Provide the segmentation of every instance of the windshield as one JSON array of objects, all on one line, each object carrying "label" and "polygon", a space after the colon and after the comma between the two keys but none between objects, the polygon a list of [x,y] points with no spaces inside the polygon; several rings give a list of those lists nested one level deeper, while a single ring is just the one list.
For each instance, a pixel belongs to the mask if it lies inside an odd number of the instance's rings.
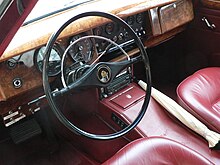
[{"label": "windshield", "polygon": [[39,0],[34,8],[27,18],[24,24],[22,25],[26,25],[30,23],[38,20],[56,13],[61,12],[68,9],[73,8],[77,6],[88,2],[92,1],[94,0],[52,0],[54,1],[48,0]]}]

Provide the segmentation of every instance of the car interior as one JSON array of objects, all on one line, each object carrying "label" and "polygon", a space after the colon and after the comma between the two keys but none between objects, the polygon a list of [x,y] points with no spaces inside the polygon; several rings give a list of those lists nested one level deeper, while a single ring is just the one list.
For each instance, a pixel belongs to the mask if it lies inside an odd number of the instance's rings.
[{"label": "car interior", "polygon": [[[220,1],[212,0],[134,0],[81,0],[69,1],[71,0],[56,1],[30,0],[0,1],[0,129],[0,165],[26,165],[30,164],[43,165],[95,165],[102,164],[107,165],[150,164],[220,164],[220,50],[219,46],[220,36]],[[158,90],[181,106],[209,129],[219,135],[219,143],[209,147],[206,137],[207,132],[200,134],[183,123],[152,96],[154,88]],[[146,83],[146,91],[139,84],[140,80]]]}]

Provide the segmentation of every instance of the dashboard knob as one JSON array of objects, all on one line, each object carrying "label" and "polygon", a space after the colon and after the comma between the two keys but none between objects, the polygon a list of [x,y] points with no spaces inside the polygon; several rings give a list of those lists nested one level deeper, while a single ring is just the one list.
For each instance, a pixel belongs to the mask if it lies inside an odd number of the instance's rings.
[{"label": "dashboard knob", "polygon": [[120,33],[118,37],[119,40],[123,40],[124,35],[122,34],[124,33]]},{"label": "dashboard knob", "polygon": [[13,83],[12,81],[14,88],[18,89],[18,88],[22,87],[22,82],[21,78],[17,78],[13,79]]}]

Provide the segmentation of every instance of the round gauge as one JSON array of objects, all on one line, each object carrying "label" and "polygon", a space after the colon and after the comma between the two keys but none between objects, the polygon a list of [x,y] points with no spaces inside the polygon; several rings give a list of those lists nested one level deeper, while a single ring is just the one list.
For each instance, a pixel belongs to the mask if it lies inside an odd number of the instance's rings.
[{"label": "round gauge", "polygon": [[134,22],[134,16],[129,16],[128,18],[127,16],[126,22],[130,25],[132,25]]},{"label": "round gauge", "polygon": [[141,14],[137,14],[136,17],[136,22],[140,24],[143,23],[144,17],[143,19],[143,14],[139,13]]},{"label": "round gauge", "polygon": [[[49,64],[48,71],[48,76],[55,76],[59,74],[61,70],[61,54],[63,53],[61,48],[57,45],[54,45],[54,46],[51,51],[50,58],[49,56],[49,61],[48,66]],[[35,62],[36,67],[37,65],[38,71],[39,69],[42,73],[43,66],[43,62],[45,54],[44,55],[46,47],[47,46],[44,46],[40,48],[35,51],[35,56],[34,54]]]},{"label": "round gauge", "polygon": [[112,34],[112,33],[114,30],[114,24],[112,23],[108,23],[107,25],[106,23],[105,30],[107,34]]},{"label": "round gauge", "polygon": [[[86,63],[90,61],[91,61],[92,57],[93,57],[93,53],[92,48],[93,50],[92,43],[91,39],[87,38],[86,39],[80,40],[73,45],[72,46],[69,50],[69,53],[73,59],[74,60],[77,62],[86,62]],[[70,44],[71,44],[82,36],[78,35],[76,36],[75,36],[71,39]]]},{"label": "round gauge", "polygon": [[102,33],[102,27],[100,27],[102,26],[98,27],[94,29],[94,34],[100,36]]}]

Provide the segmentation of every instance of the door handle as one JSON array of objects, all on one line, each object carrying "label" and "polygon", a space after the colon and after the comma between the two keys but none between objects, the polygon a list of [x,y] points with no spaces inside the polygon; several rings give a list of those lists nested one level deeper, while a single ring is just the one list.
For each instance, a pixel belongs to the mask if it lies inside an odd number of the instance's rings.
[{"label": "door handle", "polygon": [[214,30],[216,28],[215,24],[209,22],[207,18],[205,17],[203,17],[202,20],[206,25],[209,29]]}]

